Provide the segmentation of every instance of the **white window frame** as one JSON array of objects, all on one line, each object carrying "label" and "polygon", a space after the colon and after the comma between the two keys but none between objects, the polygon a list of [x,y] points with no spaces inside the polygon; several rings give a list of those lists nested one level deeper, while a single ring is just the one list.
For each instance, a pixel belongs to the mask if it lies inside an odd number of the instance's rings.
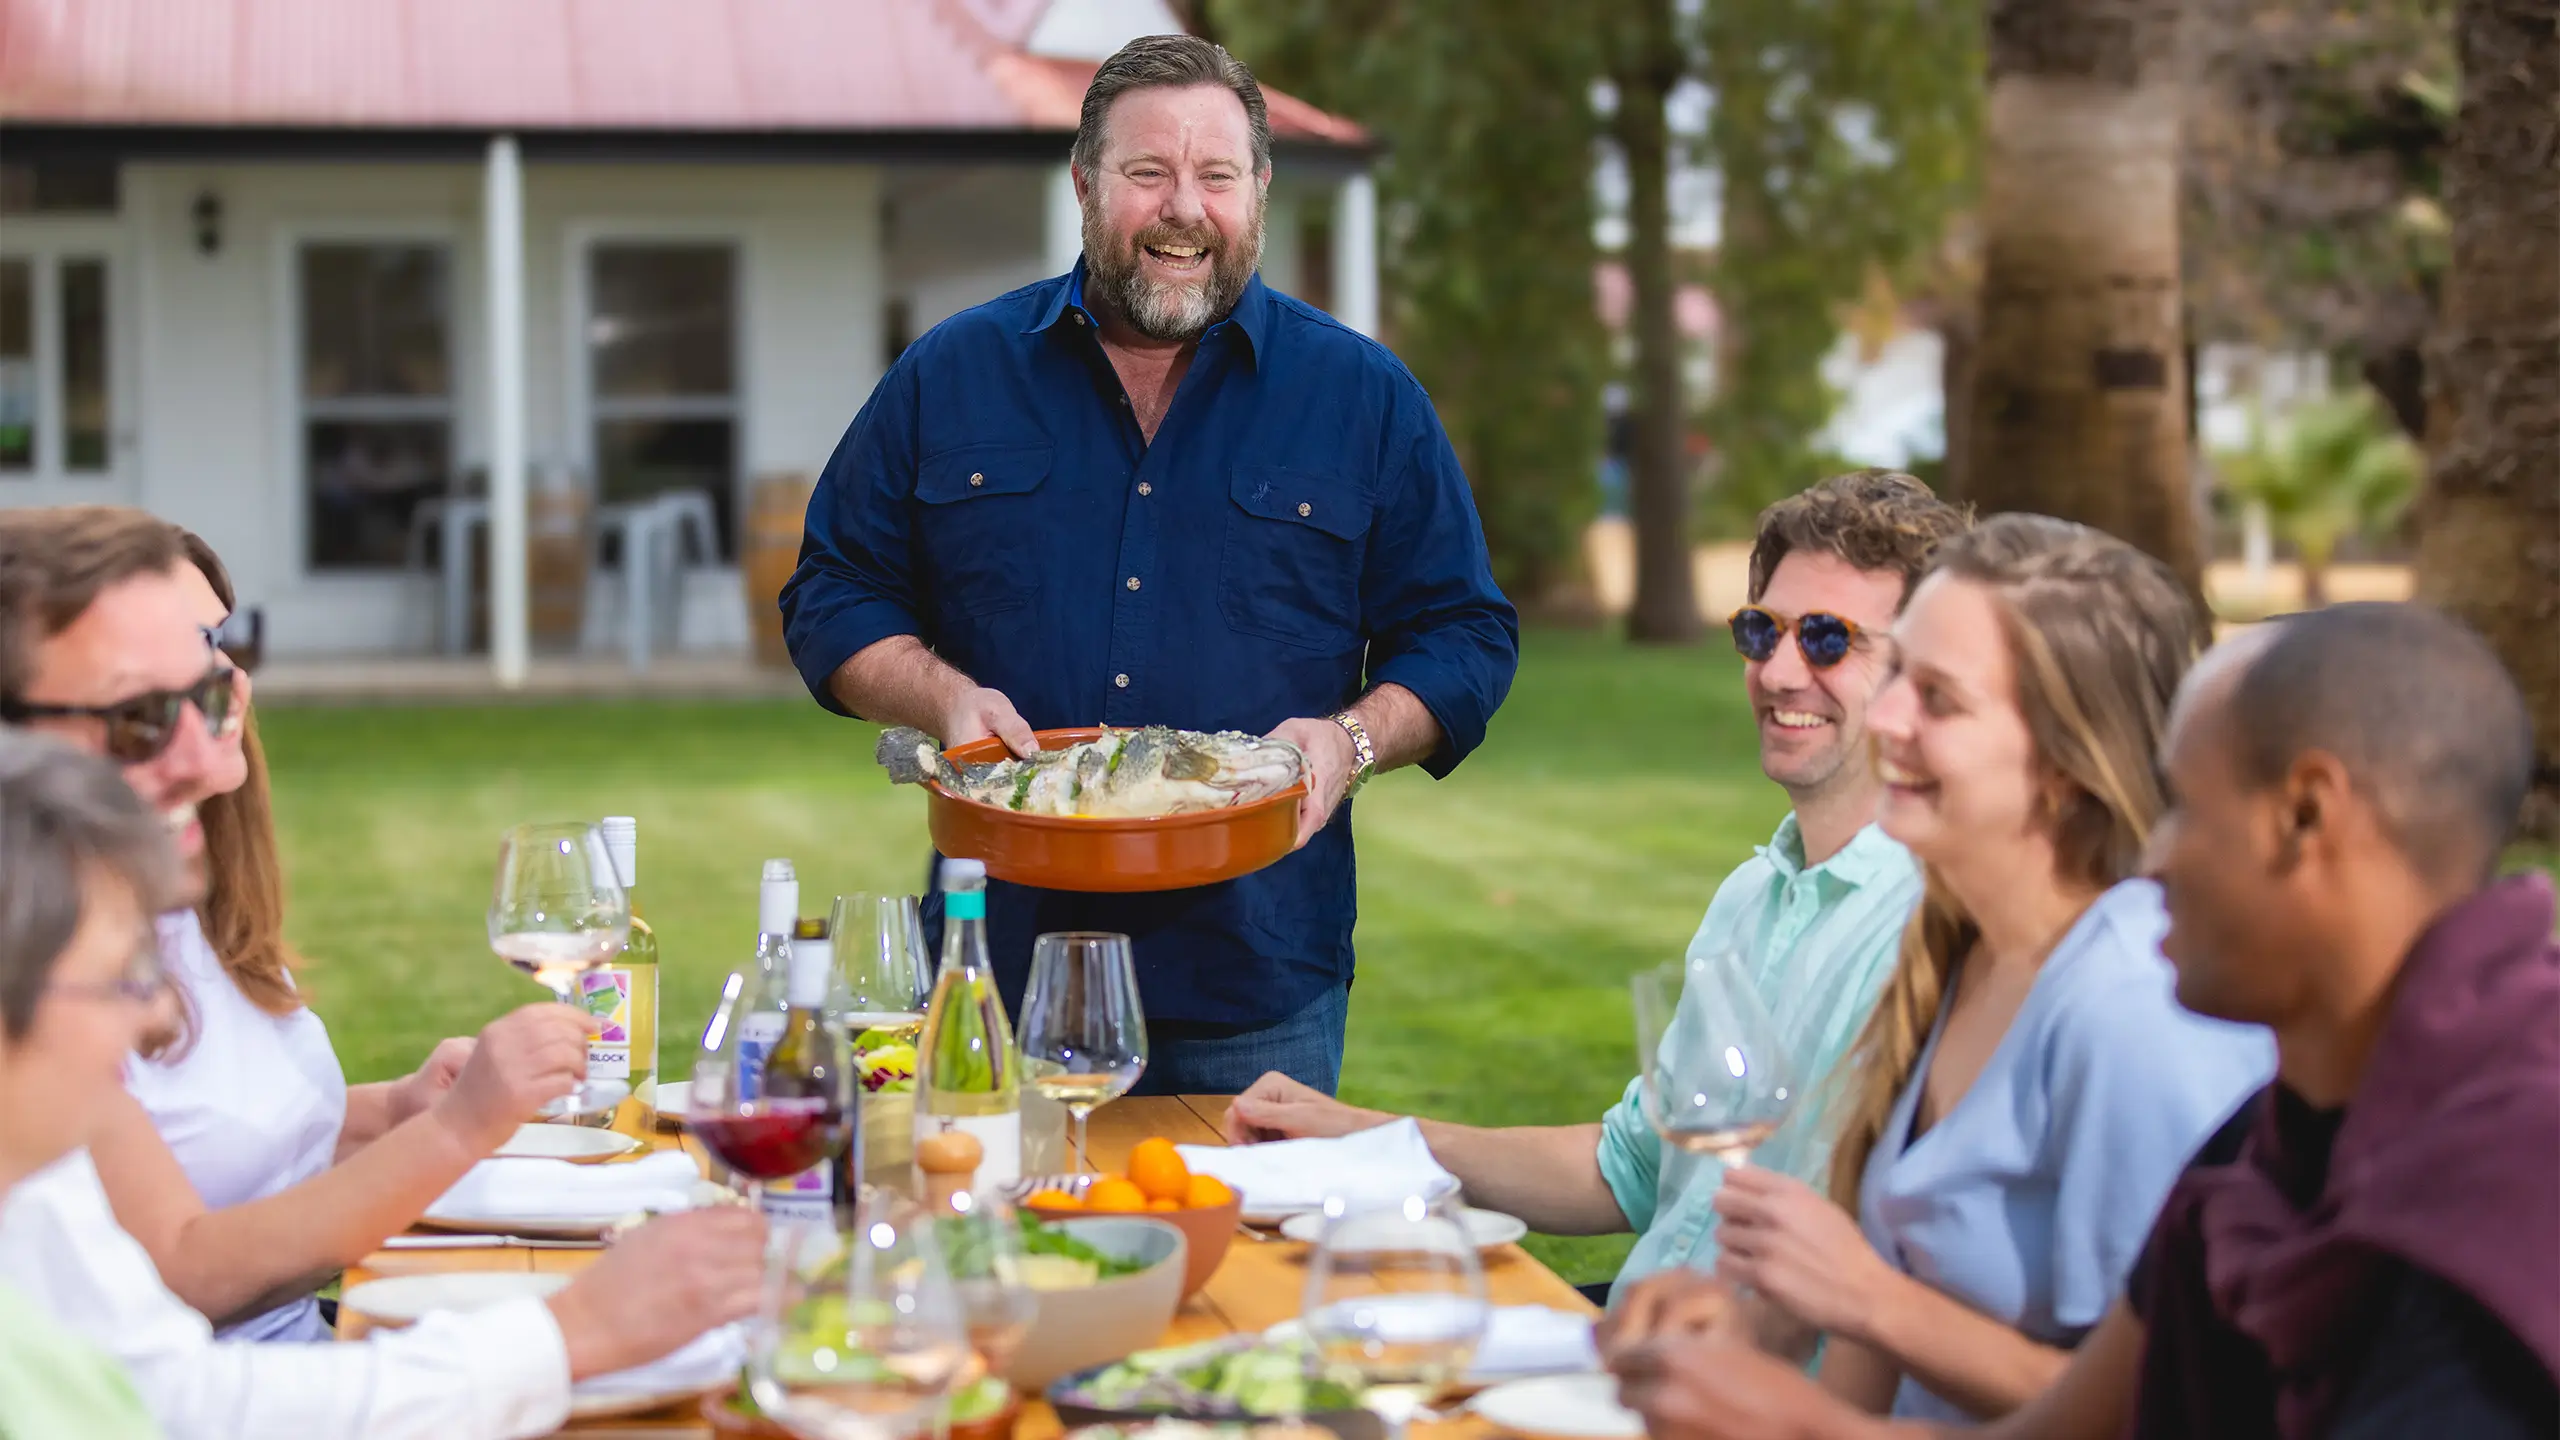
[{"label": "white window frame", "polygon": [[[582,475],[590,505],[605,504],[595,434],[604,420],[728,419],[732,426],[731,534],[741,536],[750,475],[748,468],[750,399],[754,392],[748,299],[755,256],[749,229],[732,222],[692,218],[627,219],[588,218],[565,225],[562,272],[563,320],[562,362],[566,367],[566,450]],[[724,246],[731,251],[732,389],[727,401],[701,397],[608,400],[597,397],[588,335],[593,313],[591,270],[593,251],[600,245]]]},{"label": "white window frame", "polygon": [[[26,470],[0,469],[0,506],[109,501],[124,498],[134,477],[138,433],[139,324],[135,268],[129,257],[125,226],[116,219],[12,217],[0,229],[0,259],[25,262],[30,268],[37,431],[33,468]],[[106,267],[108,393],[109,417],[107,464],[96,470],[71,470],[65,463],[64,385],[60,272],[64,261],[101,260]]]},{"label": "white window frame", "polygon": [[[318,567],[311,560],[309,527],[308,427],[315,419],[386,420],[446,419],[451,483],[471,465],[466,450],[467,410],[479,373],[472,299],[476,253],[467,247],[461,226],[430,220],[303,221],[278,226],[274,235],[274,314],[278,317],[276,399],[284,492],[277,500],[285,514],[292,573],[308,585],[373,585],[410,578],[403,568]],[[301,256],[306,247],[331,245],[435,247],[443,250],[448,270],[445,317],[449,393],[442,402],[405,399],[322,401],[316,411],[303,394],[305,298],[301,288]]]}]

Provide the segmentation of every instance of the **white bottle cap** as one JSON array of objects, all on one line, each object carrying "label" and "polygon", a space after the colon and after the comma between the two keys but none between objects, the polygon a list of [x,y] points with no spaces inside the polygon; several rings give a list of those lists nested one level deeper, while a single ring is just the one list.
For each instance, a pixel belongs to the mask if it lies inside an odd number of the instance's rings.
[{"label": "white bottle cap", "polygon": [[764,864],[759,894],[759,933],[792,936],[799,912],[799,884],[789,859],[769,859]]},{"label": "white bottle cap", "polygon": [[945,858],[940,865],[940,889],[947,891],[983,888],[986,876],[984,861],[970,858]]},{"label": "white bottle cap", "polygon": [[801,939],[793,942],[785,1000],[792,1008],[814,1010],[825,1004],[833,970],[832,942],[825,939]]},{"label": "white bottle cap", "polygon": [[636,885],[636,818],[627,816],[607,816],[598,821],[599,830],[617,874],[618,882],[627,890]]}]

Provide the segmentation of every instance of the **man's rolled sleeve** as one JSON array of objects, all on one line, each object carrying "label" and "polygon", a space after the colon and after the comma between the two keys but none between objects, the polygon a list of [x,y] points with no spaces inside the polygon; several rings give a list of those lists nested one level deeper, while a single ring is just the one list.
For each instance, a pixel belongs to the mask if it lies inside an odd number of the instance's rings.
[{"label": "man's rolled sleeve", "polygon": [[1384,486],[1361,597],[1370,632],[1369,684],[1396,683],[1415,694],[1438,722],[1443,742],[1422,764],[1433,776],[1445,776],[1483,741],[1491,716],[1506,696],[1518,664],[1517,612],[1496,584],[1470,489],[1436,417],[1417,393],[1422,410],[1418,432],[1404,449],[1403,473]]},{"label": "man's rolled sleeve", "polygon": [[1621,1099],[1604,1116],[1597,1156],[1599,1168],[1630,1228],[1640,1235],[1650,1229],[1656,1217],[1660,1180],[1661,1142],[1641,1112],[1641,1077],[1630,1081]]},{"label": "man's rolled sleeve", "polygon": [[921,633],[911,559],[907,501],[914,491],[916,468],[916,395],[911,368],[895,366],[848,428],[811,495],[797,568],[779,595],[788,650],[808,689],[821,705],[838,714],[851,714],[832,693],[831,679],[847,660],[880,639]]}]

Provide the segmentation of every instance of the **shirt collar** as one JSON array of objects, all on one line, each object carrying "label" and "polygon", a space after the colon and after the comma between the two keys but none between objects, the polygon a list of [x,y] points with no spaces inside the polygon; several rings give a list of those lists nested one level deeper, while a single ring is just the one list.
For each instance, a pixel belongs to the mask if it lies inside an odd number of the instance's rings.
[{"label": "shirt collar", "polygon": [[1756,851],[1787,879],[1803,872],[1828,876],[1854,888],[1871,883],[1908,854],[1873,822],[1857,831],[1846,845],[1821,864],[1807,867],[1799,819],[1791,812],[1781,820],[1769,843]]},{"label": "shirt collar", "polygon": [[[1209,336],[1231,326],[1243,336],[1249,354],[1259,362],[1271,324],[1272,294],[1256,270],[1228,316],[1209,327]],[[1085,303],[1083,285],[1087,272],[1086,261],[1080,256],[1059,287],[1024,333],[1045,332],[1073,315],[1090,325],[1090,312]]]}]

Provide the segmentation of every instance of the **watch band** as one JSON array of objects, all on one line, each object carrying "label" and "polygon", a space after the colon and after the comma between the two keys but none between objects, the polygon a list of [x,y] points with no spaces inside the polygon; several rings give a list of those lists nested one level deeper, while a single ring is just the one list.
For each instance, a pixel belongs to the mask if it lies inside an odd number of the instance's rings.
[{"label": "watch band", "polygon": [[1358,792],[1373,775],[1375,768],[1375,750],[1363,724],[1348,710],[1331,715],[1327,718],[1345,731],[1354,746],[1355,766],[1342,797],[1346,799]]}]

